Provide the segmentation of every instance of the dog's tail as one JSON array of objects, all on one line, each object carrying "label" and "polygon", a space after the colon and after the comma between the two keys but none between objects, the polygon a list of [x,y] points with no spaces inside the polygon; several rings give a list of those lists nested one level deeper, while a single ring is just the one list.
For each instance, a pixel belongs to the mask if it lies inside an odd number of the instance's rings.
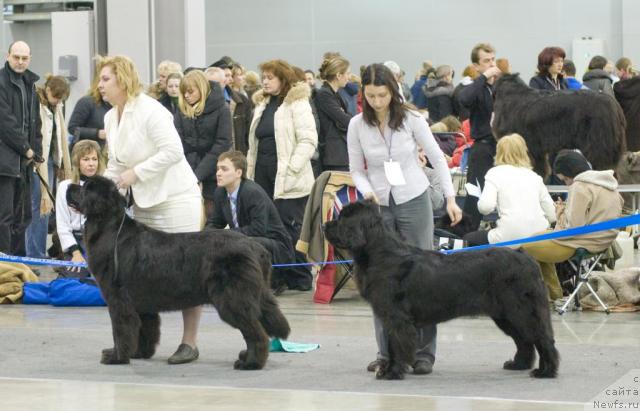
[{"label": "dog's tail", "polygon": [[290,331],[290,325],[278,306],[278,302],[269,289],[266,289],[263,294],[261,305],[261,309],[260,322],[270,337],[274,337],[282,339],[286,339],[289,335]]}]

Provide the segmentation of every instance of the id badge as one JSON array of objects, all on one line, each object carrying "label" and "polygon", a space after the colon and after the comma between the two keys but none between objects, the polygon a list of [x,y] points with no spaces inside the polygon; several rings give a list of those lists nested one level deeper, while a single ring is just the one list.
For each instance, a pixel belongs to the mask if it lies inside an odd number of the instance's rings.
[{"label": "id badge", "polygon": [[390,160],[384,162],[385,175],[390,185],[395,186],[399,186],[407,184],[400,165],[400,163]]}]

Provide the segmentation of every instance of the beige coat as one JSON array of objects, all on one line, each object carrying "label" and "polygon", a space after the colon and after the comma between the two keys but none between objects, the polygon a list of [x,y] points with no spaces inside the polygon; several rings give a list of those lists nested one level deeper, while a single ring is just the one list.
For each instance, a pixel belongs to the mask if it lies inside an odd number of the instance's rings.
[{"label": "beige coat", "polygon": [[[559,214],[555,231],[602,222],[620,217],[622,212],[623,200],[617,190],[618,184],[613,175],[613,170],[600,171],[588,170],[576,176],[573,183],[570,187],[567,202],[564,210]],[[599,252],[609,247],[617,235],[618,230],[612,229],[576,237],[564,238],[553,241],[565,246],[575,248],[584,248],[591,252]]]},{"label": "beige coat", "polygon": [[[275,138],[277,153],[277,170],[274,189],[274,199],[290,199],[303,197],[309,195],[314,182],[314,176],[310,161],[317,147],[318,139],[315,121],[309,101],[310,95],[310,88],[306,83],[300,82],[293,86],[276,112],[274,118]],[[255,134],[257,126],[271,96],[264,95],[263,91],[258,91],[253,95],[253,100],[256,105],[249,133],[249,149],[247,155],[248,168],[247,173],[248,178],[253,179],[255,175],[255,167],[257,156],[258,141]]]},{"label": "beige coat", "polygon": [[[58,103],[53,114],[46,104],[40,103],[40,110],[42,141],[43,150],[42,155],[44,162],[38,166],[38,170],[45,181],[49,181],[48,170],[48,162],[50,154],[53,124],[56,123],[56,141],[57,153],[54,153],[53,157],[56,162],[55,166],[62,169],[63,179],[67,179],[71,178],[71,166],[70,155],[68,147],[67,128],[63,112],[63,103]],[[40,211],[41,215],[47,215],[53,210],[53,203],[48,194],[45,187],[41,183],[41,200]],[[55,187],[49,187],[52,193]]]}]

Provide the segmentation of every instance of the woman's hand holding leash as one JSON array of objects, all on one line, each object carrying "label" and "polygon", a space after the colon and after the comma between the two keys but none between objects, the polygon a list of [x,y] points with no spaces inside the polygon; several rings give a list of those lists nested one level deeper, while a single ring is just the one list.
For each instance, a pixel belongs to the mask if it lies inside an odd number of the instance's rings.
[{"label": "woman's hand holding leash", "polygon": [[119,176],[116,181],[117,187],[120,189],[127,189],[131,186],[137,182],[138,178],[133,169],[128,169]]}]

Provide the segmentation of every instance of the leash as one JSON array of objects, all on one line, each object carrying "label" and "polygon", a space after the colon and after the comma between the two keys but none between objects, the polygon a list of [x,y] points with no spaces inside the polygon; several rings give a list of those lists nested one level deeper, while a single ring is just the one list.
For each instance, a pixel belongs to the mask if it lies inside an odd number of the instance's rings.
[{"label": "leash", "polygon": [[47,193],[54,205],[54,210],[56,201],[55,197],[52,192],[48,184],[40,173],[39,168],[34,165],[33,168],[41,183],[44,186]]},{"label": "leash", "polygon": [[[114,248],[114,278],[113,280],[117,287],[121,286],[119,279],[119,272],[118,249],[118,239],[126,218],[126,208],[125,208],[118,230],[116,234]],[[127,206],[133,202],[132,197],[133,199],[131,187],[128,187],[126,192]]]}]

